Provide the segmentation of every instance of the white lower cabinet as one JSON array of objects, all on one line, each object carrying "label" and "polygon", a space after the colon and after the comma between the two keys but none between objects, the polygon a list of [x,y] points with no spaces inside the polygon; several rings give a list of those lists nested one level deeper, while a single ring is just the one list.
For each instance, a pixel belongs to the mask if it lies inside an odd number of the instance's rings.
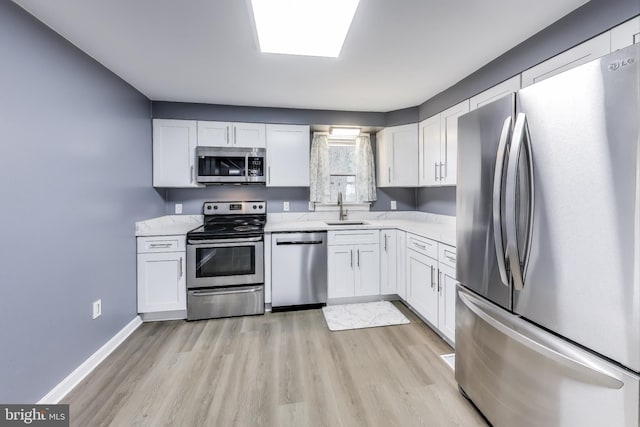
[{"label": "white lower cabinet", "polygon": [[397,230],[381,230],[380,235],[380,295],[391,295],[398,294],[398,272],[397,251],[398,247],[397,242]]},{"label": "white lower cabinet", "polygon": [[[380,294],[380,274],[379,265],[380,261],[379,230],[346,230],[344,231],[330,231],[328,237],[328,299],[363,296],[372,296]],[[349,241],[358,241],[360,244],[344,244]]]},{"label": "white lower cabinet", "polygon": [[456,248],[439,242],[409,233],[407,233],[406,242],[406,297],[403,297],[417,313],[451,343],[455,344],[455,308],[456,274],[455,264]]},{"label": "white lower cabinet", "polygon": [[138,237],[137,272],[137,299],[138,313],[148,313],[169,312],[186,310],[186,253],[184,249],[184,236],[161,236],[149,238]]},{"label": "white lower cabinet", "polygon": [[437,268],[437,260],[429,257],[410,248],[407,252],[407,302],[426,320],[436,327],[438,322],[438,297],[435,282],[435,276]]}]

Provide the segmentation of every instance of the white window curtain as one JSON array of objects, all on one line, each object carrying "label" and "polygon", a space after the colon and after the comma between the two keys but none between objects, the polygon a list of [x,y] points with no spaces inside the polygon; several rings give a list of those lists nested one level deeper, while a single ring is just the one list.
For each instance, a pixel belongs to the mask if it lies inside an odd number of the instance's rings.
[{"label": "white window curtain", "polygon": [[[331,200],[331,182],[330,145],[328,136],[321,134],[314,135],[311,147],[310,162],[310,201],[318,203],[335,203],[335,200]],[[356,198],[358,202],[371,202],[377,199],[376,192],[374,159],[369,135],[364,135],[357,138],[355,142],[355,174]]]},{"label": "white window curtain", "polygon": [[310,201],[320,203],[326,203],[330,201],[330,174],[329,151],[329,144],[327,135],[315,135],[312,141],[310,159]]},{"label": "white window curtain", "polygon": [[356,140],[356,193],[359,201],[367,201],[371,202],[377,200],[375,177],[375,170],[373,154],[369,135],[361,135]]}]

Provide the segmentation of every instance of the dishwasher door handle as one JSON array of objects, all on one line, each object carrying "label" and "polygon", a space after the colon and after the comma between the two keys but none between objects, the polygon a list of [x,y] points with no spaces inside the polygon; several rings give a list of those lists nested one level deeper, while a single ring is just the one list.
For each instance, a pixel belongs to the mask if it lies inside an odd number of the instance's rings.
[{"label": "dishwasher door handle", "polygon": [[323,241],[321,240],[299,241],[292,241],[276,240],[276,245],[312,245],[323,244]]}]

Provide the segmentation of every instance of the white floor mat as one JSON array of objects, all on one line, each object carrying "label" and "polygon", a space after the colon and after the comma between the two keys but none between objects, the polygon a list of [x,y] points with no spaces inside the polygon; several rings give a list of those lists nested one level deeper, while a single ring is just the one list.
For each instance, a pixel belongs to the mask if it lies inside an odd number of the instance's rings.
[{"label": "white floor mat", "polygon": [[390,301],[379,301],[379,302],[351,304],[326,306],[322,308],[323,313],[329,329],[335,331],[393,325],[404,324],[411,323]]},{"label": "white floor mat", "polygon": [[440,356],[449,367],[455,371],[455,353],[450,353],[452,354],[448,354],[440,355]]}]

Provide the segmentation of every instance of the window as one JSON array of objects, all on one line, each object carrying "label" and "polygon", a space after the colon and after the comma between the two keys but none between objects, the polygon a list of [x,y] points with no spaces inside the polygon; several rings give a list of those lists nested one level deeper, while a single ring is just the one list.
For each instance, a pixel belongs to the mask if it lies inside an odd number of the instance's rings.
[{"label": "window", "polygon": [[311,177],[310,200],[322,208],[322,205],[334,206],[337,202],[340,191],[343,197],[343,202],[352,205],[360,205],[367,210],[371,201],[376,201],[375,174],[373,157],[369,135],[347,138],[343,137],[333,138],[323,133],[316,133],[312,143],[310,173]]}]

